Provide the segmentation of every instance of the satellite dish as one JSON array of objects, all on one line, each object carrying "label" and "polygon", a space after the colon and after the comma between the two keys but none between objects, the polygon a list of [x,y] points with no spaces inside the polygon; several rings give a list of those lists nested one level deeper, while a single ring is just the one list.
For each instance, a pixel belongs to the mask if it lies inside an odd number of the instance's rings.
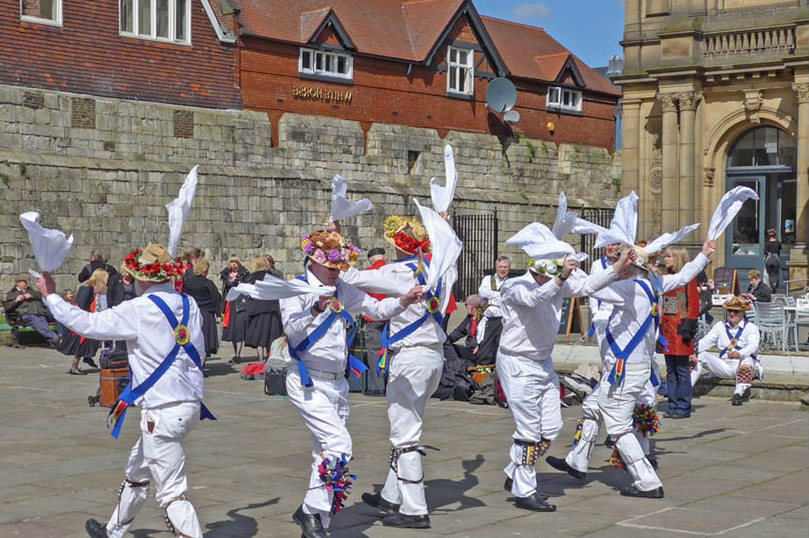
[{"label": "satellite dish", "polygon": [[499,77],[490,82],[486,90],[486,98],[487,106],[496,112],[503,113],[511,110],[516,102],[517,96],[517,92],[513,83],[505,77]]},{"label": "satellite dish", "polygon": [[514,124],[518,122],[520,118],[519,112],[515,110],[510,110],[505,113],[503,117],[503,121],[510,124]]}]

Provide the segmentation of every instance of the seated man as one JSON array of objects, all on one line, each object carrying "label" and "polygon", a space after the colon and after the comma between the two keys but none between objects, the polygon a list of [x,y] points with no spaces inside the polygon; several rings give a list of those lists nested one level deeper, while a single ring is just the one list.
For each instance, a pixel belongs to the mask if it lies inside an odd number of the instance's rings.
[{"label": "seated man", "polygon": [[52,347],[58,345],[60,340],[59,336],[49,328],[49,323],[53,318],[43,302],[41,294],[37,291],[28,288],[27,276],[21,275],[15,278],[15,286],[6,294],[3,306],[9,324],[16,319],[18,324],[31,327],[46,339]]},{"label": "seated man", "polygon": [[[691,375],[692,387],[696,382],[705,366],[712,375],[724,379],[736,379],[736,385],[731,405],[738,406],[742,405],[743,400],[749,398],[751,384],[754,377],[763,377],[763,370],[756,356],[760,340],[760,334],[756,325],[746,320],[744,312],[750,308],[750,304],[741,297],[735,296],[722,305],[728,312],[728,321],[716,323],[708,334],[700,340],[695,350],[695,354],[690,357],[693,368]],[[720,350],[718,356],[706,351],[714,346]]]},{"label": "seated man", "polygon": [[[448,336],[445,347],[451,346],[460,359],[471,364],[468,366],[491,364],[495,363],[495,356],[499,343],[500,335],[502,331],[502,325],[487,324],[488,328],[481,326],[482,310],[481,306],[482,300],[479,295],[474,294],[467,297],[465,304],[468,314],[464,319]],[[458,340],[465,337],[463,345],[455,344]]]}]

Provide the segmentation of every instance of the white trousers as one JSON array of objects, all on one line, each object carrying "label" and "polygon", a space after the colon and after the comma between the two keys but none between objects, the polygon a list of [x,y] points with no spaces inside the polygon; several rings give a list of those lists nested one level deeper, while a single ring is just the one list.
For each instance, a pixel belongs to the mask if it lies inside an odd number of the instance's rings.
[{"label": "white trousers", "polygon": [[[397,352],[391,361],[386,392],[390,430],[390,440],[392,447],[399,449],[418,446],[423,428],[423,416],[427,402],[438,386],[444,366],[444,358],[442,352],[436,349],[425,347],[407,347]],[[400,504],[400,513],[407,515],[427,515],[428,511],[424,491],[422,462],[420,453],[414,450],[401,455],[396,463],[398,473],[390,467],[381,495],[388,502]]]},{"label": "white trousers", "polygon": [[312,462],[309,486],[303,501],[303,511],[308,514],[320,515],[324,528],[329,528],[333,498],[333,491],[327,490],[318,472],[318,467],[326,457],[332,461],[343,456],[349,461],[352,456],[352,441],[345,424],[349,414],[348,381],[342,376],[335,380],[330,380],[312,377],[313,387],[309,388],[303,387],[297,369],[292,367],[287,372],[286,382],[288,397],[313,437]]},{"label": "white trousers", "polygon": [[641,364],[626,364],[625,369],[625,378],[620,385],[611,385],[608,378],[611,369],[605,368],[601,381],[601,389],[598,396],[598,403],[608,434],[616,440],[616,447],[621,455],[634,482],[633,485],[640,491],[654,490],[662,485],[635,435],[626,435],[633,432],[633,412],[637,401],[649,383],[651,366],[648,362]]},{"label": "white trousers", "polygon": [[121,488],[118,503],[106,526],[108,537],[113,538],[122,538],[148,497],[150,484],[154,484],[156,500],[165,511],[168,520],[177,532],[190,538],[202,538],[202,531],[194,507],[186,498],[187,485],[183,440],[199,422],[200,402],[182,402],[148,410],[142,410],[140,420],[141,435],[131,450],[125,469],[125,480]]},{"label": "white trousers", "polygon": [[[515,426],[514,439],[537,442],[544,440],[551,441],[557,438],[563,427],[558,379],[551,358],[541,361],[535,361],[512,356],[497,352],[497,374],[511,410]],[[510,462],[504,471],[513,481],[512,492],[516,497],[530,497],[537,489],[535,469],[533,465],[522,465],[524,447],[514,442],[510,449]]]},{"label": "white trousers", "polygon": [[[707,368],[710,373],[714,376],[723,379],[737,379],[737,372],[740,367],[745,365],[750,366],[753,370],[753,375],[761,376],[762,370],[758,360],[748,357],[742,360],[721,358],[715,354],[707,352],[701,352],[698,356],[698,360],[697,367],[691,373],[691,378],[692,386],[696,383],[702,372],[703,368]],[[734,392],[734,394],[743,394],[745,390],[751,387],[751,383],[741,383],[737,381]]]}]

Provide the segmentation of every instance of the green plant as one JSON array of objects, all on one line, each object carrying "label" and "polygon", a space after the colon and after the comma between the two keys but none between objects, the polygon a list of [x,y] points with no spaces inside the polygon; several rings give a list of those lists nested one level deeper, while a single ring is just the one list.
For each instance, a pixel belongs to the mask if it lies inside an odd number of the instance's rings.
[{"label": "green plant", "polygon": [[531,141],[527,139],[526,142],[527,147],[531,155],[531,162],[533,162],[535,157],[536,157],[537,148],[536,147]]},{"label": "green plant", "polygon": [[520,193],[520,196],[524,201],[529,202],[529,200],[528,196],[524,193]]},{"label": "green plant", "polygon": [[7,186],[9,185],[9,177],[8,175],[4,173],[0,173],[0,181],[1,179],[4,184],[4,185]]},{"label": "green plant", "polygon": [[549,150],[549,149],[547,145],[544,141],[540,141],[540,146],[543,152],[543,153],[547,153]]},{"label": "green plant", "polygon": [[617,176],[612,178],[611,183],[616,195],[620,194],[621,186],[621,178]]},{"label": "green plant", "polygon": [[27,166],[26,163],[22,162],[20,162],[19,165],[20,174],[24,176],[26,175]]},{"label": "green plant", "polygon": [[3,165],[7,166],[11,165],[10,164],[8,160],[4,160],[2,163]]}]

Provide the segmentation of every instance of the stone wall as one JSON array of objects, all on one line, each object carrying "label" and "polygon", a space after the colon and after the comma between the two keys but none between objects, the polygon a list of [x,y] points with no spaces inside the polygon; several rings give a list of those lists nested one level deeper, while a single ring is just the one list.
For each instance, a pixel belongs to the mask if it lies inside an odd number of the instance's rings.
[{"label": "stone wall", "polygon": [[[459,213],[498,211],[501,251],[516,254],[501,243],[532,219],[552,223],[559,189],[564,189],[571,209],[614,207],[620,172],[620,154],[581,145],[556,145],[525,139],[500,140],[493,136],[451,132],[442,141],[434,130],[374,124],[365,136],[358,122],[287,114],[280,119],[278,147],[270,147],[270,124],[265,114],[248,111],[223,111],[128,101],[0,86],[0,190],[3,202],[0,212],[0,289],[10,289],[13,274],[35,266],[31,250],[17,215],[33,209],[42,212],[41,224],[75,234],[74,249],[57,275],[59,288],[72,287],[92,248],[100,248],[117,267],[126,252],[151,240],[166,243],[168,234],[164,205],[174,197],[191,166],[200,164],[198,192],[181,240],[180,250],[196,245],[203,249],[218,273],[229,255],[273,254],[284,274],[293,275],[300,266],[299,236],[327,220],[330,200],[330,178],[337,172],[348,180],[351,198],[369,197],[376,206],[374,211],[344,224],[344,232],[364,249],[384,245],[378,234],[385,216],[394,213],[414,213],[413,196],[428,203],[430,177],[444,178],[442,150],[445,143],[453,145],[460,180],[452,210]],[[189,118],[193,123],[193,137],[189,138]],[[95,128],[88,128],[93,111]]]}]

